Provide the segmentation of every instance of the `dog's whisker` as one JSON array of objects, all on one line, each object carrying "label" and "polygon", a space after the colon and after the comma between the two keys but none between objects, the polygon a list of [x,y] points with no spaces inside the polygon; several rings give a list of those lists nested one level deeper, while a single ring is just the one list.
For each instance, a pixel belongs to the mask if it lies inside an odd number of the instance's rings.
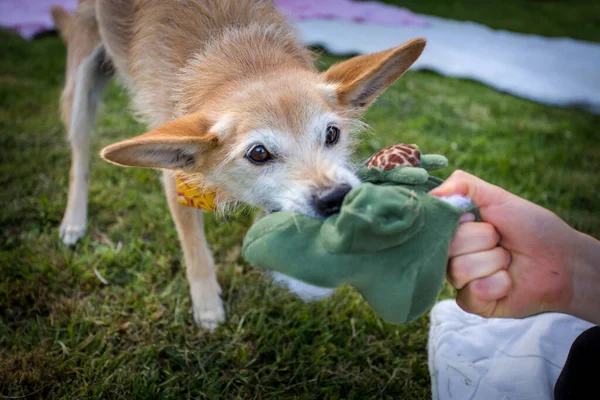
[{"label": "dog's whisker", "polygon": [[292,218],[296,227],[297,231],[297,232],[301,232],[301,230],[296,217],[296,213],[294,213],[296,212],[292,213]]}]

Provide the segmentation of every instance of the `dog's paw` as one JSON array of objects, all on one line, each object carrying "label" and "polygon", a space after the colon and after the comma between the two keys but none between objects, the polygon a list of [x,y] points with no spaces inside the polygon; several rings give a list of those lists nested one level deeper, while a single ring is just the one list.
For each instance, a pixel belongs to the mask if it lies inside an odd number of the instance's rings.
[{"label": "dog's paw", "polygon": [[220,295],[221,289],[216,281],[208,282],[199,281],[190,283],[191,294],[193,306],[193,315],[196,325],[212,332],[217,328],[220,323],[225,321],[225,310]]},{"label": "dog's paw", "polygon": [[65,217],[62,222],[59,229],[59,234],[61,239],[64,244],[69,246],[73,245],[80,239],[86,235],[86,229],[87,225],[85,221],[82,222],[78,221],[73,221],[69,218]]}]

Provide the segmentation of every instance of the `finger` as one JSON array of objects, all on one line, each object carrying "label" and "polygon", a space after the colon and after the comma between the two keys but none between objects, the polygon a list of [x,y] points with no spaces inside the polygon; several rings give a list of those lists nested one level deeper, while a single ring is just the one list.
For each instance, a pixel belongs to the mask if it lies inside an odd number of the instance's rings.
[{"label": "finger", "polygon": [[492,275],[486,277],[469,283],[468,285],[458,292],[456,301],[459,306],[467,312],[479,315],[486,318],[497,317],[505,317],[503,308],[498,306],[501,302],[509,293],[512,283],[509,275],[506,270],[501,270]]},{"label": "finger", "polygon": [[477,206],[481,209],[491,205],[495,205],[502,201],[509,193],[504,190],[481,179],[475,176],[460,170],[457,170],[445,181],[438,187],[432,190],[430,194],[439,197],[444,197],[454,195],[460,195],[469,197],[473,202]]},{"label": "finger", "polygon": [[479,252],[466,254],[459,256],[450,259],[447,275],[449,281],[456,289],[461,289],[471,282],[494,274],[499,271],[507,268],[511,261],[509,252],[500,246],[493,249]]},{"label": "finger", "polygon": [[500,238],[500,236],[493,225],[486,223],[467,222],[460,225],[459,226],[451,243],[449,249],[449,257],[451,258],[470,253],[479,252],[492,249],[498,245]]}]

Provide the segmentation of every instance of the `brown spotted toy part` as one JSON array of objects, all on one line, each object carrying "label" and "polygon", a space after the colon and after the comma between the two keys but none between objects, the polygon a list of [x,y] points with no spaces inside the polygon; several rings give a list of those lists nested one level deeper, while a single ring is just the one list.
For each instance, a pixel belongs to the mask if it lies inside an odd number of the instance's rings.
[{"label": "brown spotted toy part", "polygon": [[387,171],[395,168],[399,166],[409,166],[416,167],[420,165],[421,154],[420,150],[415,146],[406,144],[397,144],[383,149],[373,155],[367,163],[367,168],[378,168]]}]

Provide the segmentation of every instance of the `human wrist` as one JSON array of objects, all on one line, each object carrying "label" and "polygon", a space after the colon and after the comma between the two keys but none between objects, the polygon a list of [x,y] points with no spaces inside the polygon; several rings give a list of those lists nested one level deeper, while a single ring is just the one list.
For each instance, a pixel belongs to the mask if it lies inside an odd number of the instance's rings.
[{"label": "human wrist", "polygon": [[574,241],[572,247],[572,256],[570,260],[564,260],[568,263],[567,268],[571,271],[572,279],[572,297],[564,312],[598,325],[600,325],[600,242],[587,234],[575,231]]}]

